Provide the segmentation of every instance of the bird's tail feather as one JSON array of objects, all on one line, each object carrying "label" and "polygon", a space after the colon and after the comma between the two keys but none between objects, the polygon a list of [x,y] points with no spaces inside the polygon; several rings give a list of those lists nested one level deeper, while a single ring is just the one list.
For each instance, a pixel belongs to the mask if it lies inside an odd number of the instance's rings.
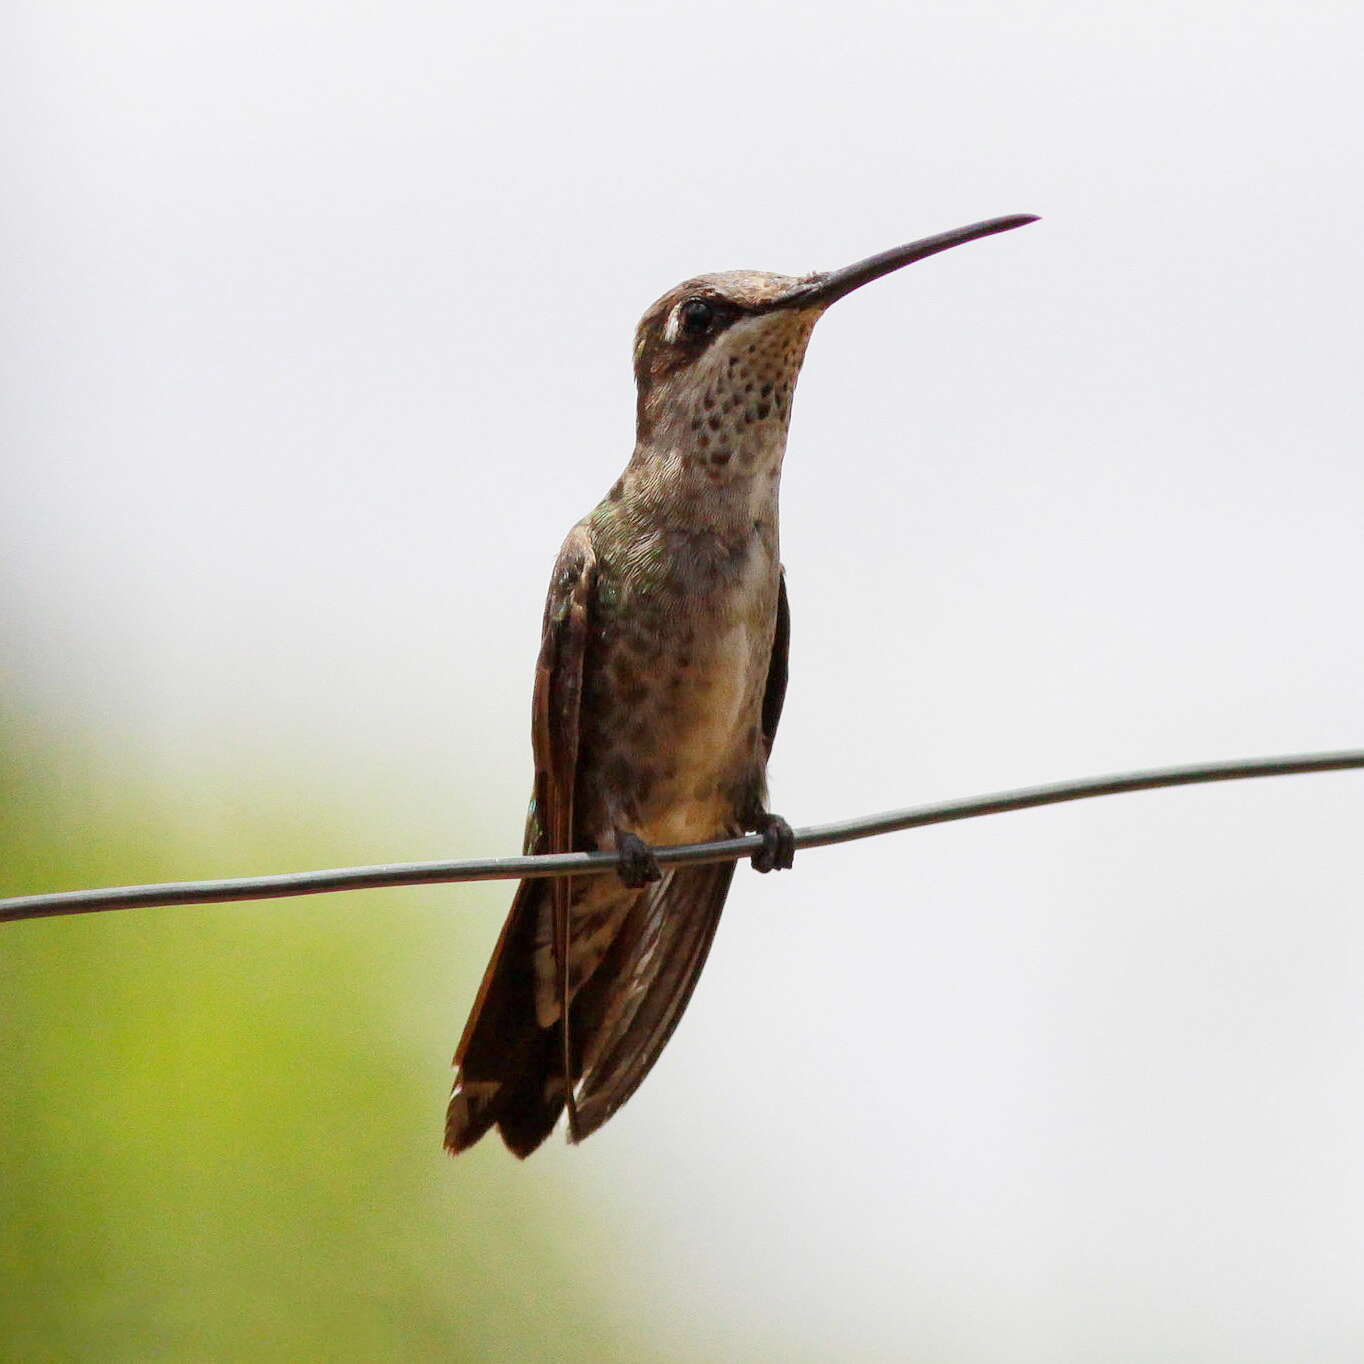
[{"label": "bird's tail feather", "polygon": [[539,1026],[536,1013],[534,955],[538,925],[550,902],[550,881],[530,880],[520,884],[455,1056],[456,1082],[447,1113],[445,1147],[452,1155],[470,1147],[496,1124],[509,1148],[520,1157],[528,1155],[550,1134],[564,1106],[559,1023],[547,1029]]},{"label": "bird's tail feather", "polygon": [[[669,869],[660,882],[626,901],[613,940],[575,996],[570,1011],[573,1077],[579,1113],[579,1138],[594,1132],[633,1094],[658,1058],[685,1009],[705,961],[735,868],[731,862]],[[452,1154],[469,1148],[495,1125],[516,1156],[530,1155],[552,1131],[566,1104],[561,1020],[542,1028],[536,1016],[536,947],[552,898],[548,880],[533,880],[520,885],[454,1060],[458,1071],[448,1111],[445,1144]]]}]

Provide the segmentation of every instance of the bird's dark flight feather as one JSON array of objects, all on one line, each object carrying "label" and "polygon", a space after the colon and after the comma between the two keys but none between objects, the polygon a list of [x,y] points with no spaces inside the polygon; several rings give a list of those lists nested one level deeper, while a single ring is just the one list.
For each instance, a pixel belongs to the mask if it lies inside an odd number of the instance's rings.
[{"label": "bird's dark flight feather", "polygon": [[[578,1099],[579,1137],[591,1135],[631,1097],[654,1064],[684,1011],[708,954],[734,871],[734,862],[669,868],[661,882],[639,897],[616,944],[628,945],[617,964],[608,956],[596,973],[601,982],[593,998],[575,1005],[575,1028],[579,1010],[594,1006],[601,1016],[592,1018],[587,1068]],[[609,991],[611,970],[633,969],[638,975],[628,993]],[[640,974],[639,959],[648,952],[646,972]]]},{"label": "bird's dark flight feather", "polygon": [[788,680],[790,629],[789,605],[784,570],[779,575],[776,621],[772,654],[769,663],[762,708],[762,727],[767,751],[770,755],[784,703]]}]

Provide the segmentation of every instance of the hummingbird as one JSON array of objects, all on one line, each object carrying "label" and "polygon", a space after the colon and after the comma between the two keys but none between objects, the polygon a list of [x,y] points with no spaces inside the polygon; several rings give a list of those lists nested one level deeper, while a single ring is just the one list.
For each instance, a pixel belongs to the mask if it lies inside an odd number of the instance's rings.
[{"label": "hummingbird", "polygon": [[760,833],[764,842],[750,860],[760,873],[792,866],[795,835],[787,822],[767,809],[766,770],[787,689],[790,614],[779,552],[778,495],[794,390],[813,327],[831,304],[865,284],[949,248],[1037,221],[1031,214],[996,218],[892,248],[842,269],[796,277],[751,270],[701,275],[666,292],[643,314],[634,343],[638,437],[629,463],[601,503],[569,532],[553,570],[543,619],[532,706],[533,789],[524,842],[526,854],[614,850],[618,873],[521,881],[458,1047],[444,1145],[455,1155],[496,1127],[509,1150],[524,1159],[546,1139],[566,1110],[570,1143],[594,1133],[630,1098],[653,1067],[687,1005],[709,951],[734,872],[734,862],[659,867],[653,847]]}]

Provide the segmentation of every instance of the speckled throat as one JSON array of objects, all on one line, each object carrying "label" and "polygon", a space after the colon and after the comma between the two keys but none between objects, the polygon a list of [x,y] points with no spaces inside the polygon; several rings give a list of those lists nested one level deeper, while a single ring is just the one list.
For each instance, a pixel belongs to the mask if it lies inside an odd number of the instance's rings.
[{"label": "speckled throat", "polygon": [[[795,387],[818,311],[783,311],[738,318],[686,367],[649,364],[647,327],[651,317],[641,326],[646,350],[641,366],[637,445],[628,467],[613,491],[636,520],[658,517],[731,535],[742,531],[743,524],[774,516]],[[762,278],[793,286],[797,281],[768,275]]]}]

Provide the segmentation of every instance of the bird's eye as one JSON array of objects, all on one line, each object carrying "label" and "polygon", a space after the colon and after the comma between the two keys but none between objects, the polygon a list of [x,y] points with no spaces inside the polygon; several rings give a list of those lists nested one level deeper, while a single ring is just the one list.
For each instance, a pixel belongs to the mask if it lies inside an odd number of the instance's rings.
[{"label": "bird's eye", "polygon": [[704,300],[693,299],[683,303],[681,311],[681,323],[683,332],[689,337],[698,337],[706,334],[712,326],[715,316],[715,309]]}]

